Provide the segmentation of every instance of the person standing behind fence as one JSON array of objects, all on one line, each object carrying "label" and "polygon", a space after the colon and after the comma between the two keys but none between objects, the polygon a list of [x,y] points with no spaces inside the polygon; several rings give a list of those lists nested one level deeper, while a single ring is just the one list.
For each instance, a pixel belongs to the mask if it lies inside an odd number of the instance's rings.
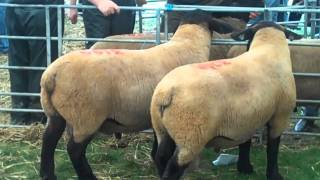
[{"label": "person standing behind fence", "polygon": [[[238,6],[245,7],[259,7],[263,6],[262,0],[210,0],[167,0],[167,4],[180,5],[185,5],[216,6],[230,6],[234,7]],[[177,28],[179,25],[181,18],[186,13],[182,11],[169,11],[167,12],[168,16],[168,32],[171,33],[175,32]],[[240,19],[246,22],[248,22],[249,18],[249,13],[243,12],[213,12],[212,15],[217,18],[222,17],[228,17],[228,16]],[[164,30],[164,22],[162,19],[161,28],[162,33]]]},{"label": "person standing behind fence", "polygon": [[[288,21],[288,14],[285,12],[277,13],[279,12],[270,12],[269,17],[270,15],[270,20],[274,21],[275,22],[283,22]],[[276,7],[287,6],[288,2],[288,0],[264,0],[265,6],[266,7]],[[259,13],[253,12],[251,13],[250,14],[250,18],[251,18],[248,24],[253,24],[259,21],[264,20],[264,16],[263,13]]]},{"label": "person standing behind fence", "polygon": [[[6,22],[8,35],[13,36],[31,36],[46,37],[46,31],[45,8],[26,7],[8,7],[6,13]],[[10,39],[9,42],[8,58],[9,66],[22,66],[43,67],[47,67],[47,57],[46,40],[30,40]],[[44,71],[38,70],[9,69],[10,76],[11,92],[38,93],[40,92],[40,79],[43,72]],[[40,100],[39,96],[12,96],[12,108],[33,109],[41,109]],[[11,124],[28,124],[39,121],[43,122],[46,120],[44,114],[25,112],[11,112]],[[13,4],[64,4],[64,0],[8,0],[8,3]],[[50,35],[56,37],[57,35],[57,12],[55,8],[50,8]],[[51,41],[51,61],[55,60],[58,56],[58,48],[57,41]]]},{"label": "person standing behind fence", "polygon": [[[86,0],[82,0],[83,5],[95,5],[98,9],[83,9],[83,18],[86,36],[88,38],[104,38],[108,36],[114,35],[125,34],[133,33],[135,22],[135,11],[129,10],[123,10],[120,12],[119,6],[135,6],[136,4],[141,5],[147,2],[144,0]],[[86,48],[90,48],[96,41],[87,41],[85,45]]]},{"label": "person standing behind fence", "polygon": [[[222,0],[167,0],[167,4],[180,5],[194,5],[205,6],[216,6],[222,3],[224,1]],[[181,19],[186,12],[184,11],[169,11],[167,12],[168,22],[168,32],[171,33],[175,32],[179,25]],[[162,33],[164,30],[164,19],[162,19],[161,28]]]},{"label": "person standing behind fence", "polygon": [[[5,19],[4,21],[6,7],[2,7],[4,6],[0,7],[0,35],[4,35],[8,34],[6,32],[6,28]],[[8,49],[8,39],[2,38],[0,38],[0,54],[4,54],[7,53]],[[0,3],[6,3],[6,0],[0,0]]]}]

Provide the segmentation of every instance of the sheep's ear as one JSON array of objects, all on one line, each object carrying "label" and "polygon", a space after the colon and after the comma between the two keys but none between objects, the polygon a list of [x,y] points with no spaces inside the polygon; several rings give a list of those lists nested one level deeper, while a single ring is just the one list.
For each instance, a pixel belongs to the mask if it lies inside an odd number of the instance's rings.
[{"label": "sheep's ear", "polygon": [[254,34],[251,28],[249,28],[247,29],[239,32],[235,32],[231,34],[231,38],[238,41],[244,41],[252,38]]},{"label": "sheep's ear", "polygon": [[285,29],[284,32],[286,36],[286,38],[290,40],[290,41],[295,40],[303,39],[301,38],[304,37],[300,35],[289,30]]}]

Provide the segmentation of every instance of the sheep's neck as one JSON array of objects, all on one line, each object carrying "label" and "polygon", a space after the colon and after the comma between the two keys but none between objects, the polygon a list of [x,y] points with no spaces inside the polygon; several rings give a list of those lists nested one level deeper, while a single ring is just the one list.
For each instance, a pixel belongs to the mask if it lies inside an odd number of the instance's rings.
[{"label": "sheep's neck", "polygon": [[177,42],[182,42],[186,43],[190,42],[201,47],[210,45],[211,41],[211,33],[207,28],[200,25],[192,24],[183,24],[185,25],[180,25],[174,35],[170,41]]},{"label": "sheep's neck", "polygon": [[282,50],[278,48],[287,49],[287,41],[285,37],[283,32],[279,30],[272,28],[265,28],[263,29],[262,29],[257,32],[256,33],[250,47],[249,51],[253,50],[262,46],[264,46],[264,47],[268,44],[275,47],[278,50],[276,51],[280,51]]}]

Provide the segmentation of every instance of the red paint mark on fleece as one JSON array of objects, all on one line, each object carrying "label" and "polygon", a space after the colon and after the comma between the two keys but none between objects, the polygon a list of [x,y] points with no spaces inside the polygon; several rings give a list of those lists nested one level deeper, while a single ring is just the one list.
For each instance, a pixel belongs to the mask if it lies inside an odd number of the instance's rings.
[{"label": "red paint mark on fleece", "polygon": [[201,69],[217,69],[222,66],[227,65],[232,63],[228,60],[218,60],[216,61],[212,61],[204,63],[198,64],[197,67]]},{"label": "red paint mark on fleece", "polygon": [[121,49],[92,49],[88,50],[80,50],[81,55],[82,54],[89,55],[93,54],[98,55],[108,54],[113,55],[113,54],[115,55],[124,54],[124,51]]},{"label": "red paint mark on fleece", "polygon": [[138,38],[143,37],[147,34],[141,33],[136,33],[132,34],[125,34],[125,36],[132,38]]}]

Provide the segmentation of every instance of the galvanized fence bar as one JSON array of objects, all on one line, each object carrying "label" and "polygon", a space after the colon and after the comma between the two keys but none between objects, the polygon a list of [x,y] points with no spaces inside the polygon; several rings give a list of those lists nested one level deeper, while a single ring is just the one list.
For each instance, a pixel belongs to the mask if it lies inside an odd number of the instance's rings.
[{"label": "galvanized fence bar", "polygon": [[156,12],[157,21],[156,22],[156,43],[158,46],[161,42],[160,41],[160,25],[161,23],[160,18],[161,12],[159,8]]},{"label": "galvanized fence bar", "polygon": [[58,7],[57,12],[57,28],[58,32],[57,30],[58,46],[58,56],[61,56],[62,54],[63,37],[63,33],[62,29],[63,31],[62,14],[62,8],[60,7]]},{"label": "galvanized fence bar", "polygon": [[46,31],[46,40],[47,56],[47,64],[48,66],[51,62],[51,41],[50,36],[51,38],[50,25],[50,14],[49,10],[50,11],[49,7],[45,7],[45,15]]}]

